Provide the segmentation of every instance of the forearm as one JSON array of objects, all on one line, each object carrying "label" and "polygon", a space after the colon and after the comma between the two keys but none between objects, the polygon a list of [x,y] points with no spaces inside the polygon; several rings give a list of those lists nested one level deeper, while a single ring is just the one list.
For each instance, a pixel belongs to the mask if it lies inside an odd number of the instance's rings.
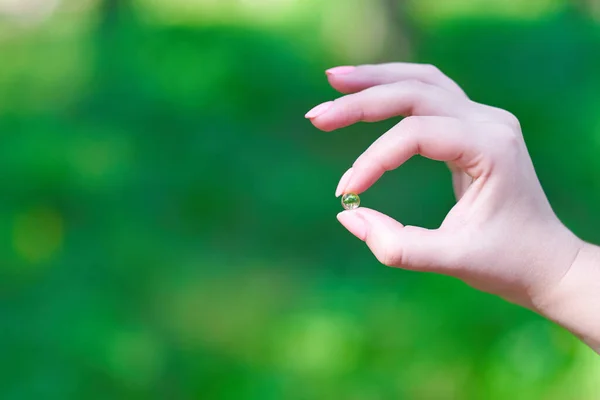
[{"label": "forearm", "polygon": [[561,325],[579,337],[600,355],[600,247],[582,242],[580,250],[571,267],[555,290],[548,294],[542,303],[537,305],[538,312]]}]

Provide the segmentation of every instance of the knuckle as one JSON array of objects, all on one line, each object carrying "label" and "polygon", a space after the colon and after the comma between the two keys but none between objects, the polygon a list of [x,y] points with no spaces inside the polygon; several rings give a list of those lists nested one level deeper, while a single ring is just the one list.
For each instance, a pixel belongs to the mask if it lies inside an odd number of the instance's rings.
[{"label": "knuckle", "polygon": [[415,116],[408,116],[401,120],[398,125],[405,134],[414,134],[420,131],[421,125],[422,122],[420,118]]},{"label": "knuckle", "polygon": [[506,121],[507,125],[516,130],[520,132],[521,131],[521,127],[519,119],[513,114],[510,112],[505,110],[501,110],[500,109],[503,120]]},{"label": "knuckle", "polygon": [[422,64],[422,70],[423,68],[425,74],[429,76],[445,76],[439,68],[432,64]]},{"label": "knuckle", "polygon": [[509,111],[499,108],[475,102],[476,101],[470,101],[470,106],[472,110],[472,116],[474,120],[484,122],[490,122],[504,124],[519,134],[521,131],[521,126],[517,117]]},{"label": "knuckle", "polygon": [[522,140],[521,136],[516,133],[513,129],[505,125],[496,125],[494,131],[494,146],[497,150],[497,152],[503,155],[519,153],[522,145]]}]

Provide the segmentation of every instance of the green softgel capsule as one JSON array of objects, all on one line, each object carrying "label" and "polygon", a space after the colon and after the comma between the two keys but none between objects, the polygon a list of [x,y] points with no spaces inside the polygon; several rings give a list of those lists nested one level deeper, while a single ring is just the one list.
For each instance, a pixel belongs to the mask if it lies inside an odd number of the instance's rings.
[{"label": "green softgel capsule", "polygon": [[358,208],[360,204],[360,199],[358,195],[353,193],[348,193],[343,195],[341,199],[341,203],[344,209],[349,210]]}]

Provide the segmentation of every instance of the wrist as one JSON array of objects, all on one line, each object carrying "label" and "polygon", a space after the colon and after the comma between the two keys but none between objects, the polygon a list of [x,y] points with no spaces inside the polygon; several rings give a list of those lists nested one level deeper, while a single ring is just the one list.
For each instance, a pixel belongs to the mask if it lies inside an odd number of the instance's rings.
[{"label": "wrist", "polygon": [[580,240],[573,261],[562,278],[534,302],[535,311],[564,327],[580,338],[600,354],[600,248]]}]

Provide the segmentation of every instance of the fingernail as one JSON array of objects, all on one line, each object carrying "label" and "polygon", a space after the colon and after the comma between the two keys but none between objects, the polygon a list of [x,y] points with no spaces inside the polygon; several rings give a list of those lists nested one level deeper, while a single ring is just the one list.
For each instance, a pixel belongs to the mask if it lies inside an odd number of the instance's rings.
[{"label": "fingernail", "polygon": [[351,177],[353,169],[349,168],[344,174],[341,178],[336,189],[335,196],[338,197],[343,193]]},{"label": "fingernail", "polygon": [[366,221],[360,216],[358,212],[353,210],[354,211],[344,211],[338,214],[337,217],[338,221],[349,231],[354,235],[361,240],[365,241],[367,234],[367,229],[368,229]]},{"label": "fingernail", "polygon": [[330,108],[333,103],[334,102],[330,101],[319,105],[310,110],[305,116],[305,118],[312,119],[317,117],[323,114]]},{"label": "fingernail", "polygon": [[340,67],[335,67],[327,70],[325,71],[327,75],[339,75],[348,74],[354,71],[357,68],[354,66],[338,66]]}]

